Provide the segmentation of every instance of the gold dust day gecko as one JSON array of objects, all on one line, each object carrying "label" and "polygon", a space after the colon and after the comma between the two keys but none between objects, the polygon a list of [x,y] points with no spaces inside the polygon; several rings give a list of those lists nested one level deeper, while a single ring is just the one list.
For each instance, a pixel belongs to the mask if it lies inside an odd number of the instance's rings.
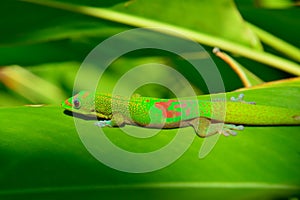
[{"label": "gold dust day gecko", "polygon": [[84,115],[91,115],[103,119],[94,124],[100,127],[120,127],[126,124],[152,128],[175,128],[192,126],[197,134],[201,137],[209,136],[218,133],[222,134],[226,136],[231,135],[236,135],[235,130],[243,130],[243,125],[291,125],[300,124],[300,110],[296,110],[292,109],[262,105],[257,105],[254,103],[243,101],[243,93],[237,98],[232,98],[231,101],[209,101],[189,98],[175,99],[163,99],[134,95],[130,98],[121,96],[112,96],[111,94],[97,93],[93,93],[86,91],[82,91],[74,96],[62,102],[62,107],[67,110]]}]

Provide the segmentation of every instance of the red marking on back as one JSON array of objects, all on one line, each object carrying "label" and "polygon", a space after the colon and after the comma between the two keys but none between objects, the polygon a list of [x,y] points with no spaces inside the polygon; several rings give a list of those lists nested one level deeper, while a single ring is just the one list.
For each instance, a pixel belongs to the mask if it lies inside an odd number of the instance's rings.
[{"label": "red marking on back", "polygon": [[[169,100],[166,102],[159,102],[155,103],[155,105],[158,109],[162,110],[163,114],[164,117],[169,118],[177,117],[181,115],[181,112],[178,112],[174,110],[168,110],[171,105],[174,102],[178,102],[175,100]],[[179,105],[175,105],[174,108],[178,108],[181,106]]]},{"label": "red marking on back", "polygon": [[186,116],[189,116],[191,113],[191,108],[188,108],[186,111]]},{"label": "red marking on back", "polygon": [[82,97],[82,98],[86,98],[89,94],[89,92],[85,92]]},{"label": "red marking on back", "polygon": [[181,103],[183,104],[178,104],[173,107],[175,108],[183,108],[187,107],[187,104],[185,103]]}]

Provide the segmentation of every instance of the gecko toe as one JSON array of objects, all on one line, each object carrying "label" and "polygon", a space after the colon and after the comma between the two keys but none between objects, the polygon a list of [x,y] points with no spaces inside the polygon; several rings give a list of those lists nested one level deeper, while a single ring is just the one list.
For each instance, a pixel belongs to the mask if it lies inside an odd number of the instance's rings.
[{"label": "gecko toe", "polygon": [[102,128],[105,127],[111,127],[111,121],[109,120],[105,120],[107,121],[98,121],[94,123],[95,125]]}]

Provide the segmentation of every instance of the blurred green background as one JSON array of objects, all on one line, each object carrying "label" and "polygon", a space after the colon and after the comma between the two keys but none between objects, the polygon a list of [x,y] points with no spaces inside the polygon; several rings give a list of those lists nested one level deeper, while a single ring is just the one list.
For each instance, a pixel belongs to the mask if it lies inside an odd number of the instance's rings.
[{"label": "blurred green background", "polygon": [[[199,34],[195,38],[208,52],[216,64],[222,76],[226,91],[232,91],[243,87],[242,82],[234,71],[223,61],[212,53],[213,46],[219,46],[247,69],[265,82],[299,76],[300,46],[299,34],[300,29],[298,1],[280,0],[275,1],[259,0],[214,0],[162,1],[132,0],[128,1],[118,0],[107,1],[97,0],[60,0],[61,4],[54,4],[49,1],[26,1],[2,0],[0,8],[0,107],[0,199],[62,199],[69,198],[108,199],[120,197],[130,200],[133,195],[138,198],[179,199],[185,198],[194,199],[204,198],[217,199],[229,198],[234,199],[296,199],[300,198],[299,144],[299,127],[248,127],[236,138],[220,138],[216,146],[210,155],[203,159],[198,159],[198,151],[203,141],[197,137],[187,152],[173,164],[159,171],[143,174],[131,174],[114,170],[100,163],[89,154],[78,137],[72,117],[65,115],[59,103],[72,95],[76,73],[84,59],[92,49],[107,38],[123,31],[138,27],[148,27],[152,22],[172,25],[176,30],[187,29]],[[177,70],[187,78],[198,95],[208,93],[205,83],[188,63],[167,52],[145,50],[124,55],[110,65],[104,75],[101,83],[107,92],[111,90],[118,79],[135,66],[151,62],[166,64]],[[118,129],[105,130],[106,134],[126,149],[133,147],[142,151],[155,149],[169,142],[177,132],[173,130],[165,130],[151,139],[139,140],[127,136]],[[300,87],[299,81],[285,86],[283,90],[262,91],[271,96],[278,97],[278,101],[286,101],[284,95],[291,96],[289,103],[298,109]],[[153,84],[140,87],[137,92],[143,95],[168,98],[174,94],[166,88]],[[167,74],[156,74],[160,78],[173,80]],[[131,19],[119,17],[115,13],[127,14]],[[186,134],[194,134],[191,128],[185,128]],[[113,11],[104,16],[96,14],[105,11]],[[264,55],[263,59],[258,58],[254,55]],[[257,94],[249,92],[250,97]],[[202,35],[209,36],[208,41]],[[282,66],[276,62],[282,61]],[[146,74],[140,77],[146,79]],[[39,107],[35,104],[45,105]]]}]

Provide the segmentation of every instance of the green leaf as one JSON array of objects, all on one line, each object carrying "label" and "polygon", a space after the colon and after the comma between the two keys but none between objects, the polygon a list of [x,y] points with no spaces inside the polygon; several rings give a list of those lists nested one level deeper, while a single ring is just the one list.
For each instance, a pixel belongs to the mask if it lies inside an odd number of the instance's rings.
[{"label": "green leaf", "polygon": [[[111,9],[140,17],[147,18],[181,27],[227,39],[231,41],[255,48],[261,49],[261,45],[255,34],[249,29],[240,15],[233,1],[231,0],[226,0],[212,1],[206,0],[200,2],[196,0],[190,0],[183,3],[177,0],[168,2],[167,6],[165,5],[165,1],[161,0],[147,1],[147,0],[131,1],[126,5],[122,4],[121,3]],[[210,20],[203,20],[208,19]]]},{"label": "green leaf", "polygon": [[[42,2],[34,0],[23,0],[30,3],[32,3],[57,8],[78,13],[85,15],[107,20],[124,24],[136,27],[157,27],[164,28],[159,31],[170,34],[170,31],[165,30],[171,30],[175,33],[180,33],[202,44],[210,46],[217,46],[223,49],[257,61],[266,64],[270,65],[274,67],[296,75],[300,75],[299,65],[289,60],[264,52],[259,49],[257,50],[244,45],[243,43],[232,42],[227,38],[218,37],[212,34],[207,34],[204,32],[196,31],[192,29],[154,20],[151,19],[124,13],[104,8],[99,8],[84,6],[80,6],[73,4],[64,3],[56,1],[46,1]],[[231,1],[226,0],[227,3],[230,3]],[[227,4],[226,8],[231,6]],[[246,23],[244,27],[247,27]]]},{"label": "green leaf", "polygon": [[245,93],[248,97],[253,97],[258,104],[265,105],[284,107],[294,109],[300,109],[300,105],[297,103],[300,97],[299,95],[300,93],[300,78],[292,78],[294,79],[289,79],[271,82],[270,82],[255,86],[252,88],[246,88],[238,90],[234,93],[240,92]]},{"label": "green leaf", "polygon": [[[254,102],[259,105],[265,105],[277,107],[282,107],[300,110],[300,106],[297,102],[299,101],[300,96],[300,78],[293,78],[265,83],[251,87],[247,88],[242,88],[231,92],[227,92],[226,95],[227,100],[229,101],[231,97],[238,97],[242,92],[245,96],[245,102]],[[200,100],[210,100],[210,95],[202,95],[197,97]]]},{"label": "green leaf", "polygon": [[[198,153],[203,139],[196,137],[187,151],[174,163],[160,170],[143,174],[134,174],[121,172],[106,166],[94,158],[85,148],[81,142],[72,118],[64,114],[61,107],[26,107],[0,108],[0,115],[1,120],[0,155],[1,162],[0,169],[0,198],[7,199],[45,199],[49,198],[62,199],[68,198],[77,199],[94,199],[99,198],[110,199],[118,197],[125,199],[131,199],[133,195],[138,197],[182,199],[188,197],[192,199],[222,199],[226,198],[237,199],[251,199],[255,198],[264,199],[299,197],[300,186],[299,155],[300,148],[298,142],[300,138],[299,131],[299,126],[270,126],[262,127],[248,126],[235,137],[220,137],[212,151],[203,159],[198,159]],[[290,108],[300,109],[295,98],[299,98],[299,79],[262,87],[261,85],[243,92],[247,101],[256,101],[260,104],[275,105],[281,101],[281,107],[290,104]],[[153,137],[142,139],[134,138],[125,134],[120,128],[105,128],[104,131],[110,140],[121,148],[135,152],[148,152],[161,148],[171,141],[176,134],[177,129],[161,131]],[[189,127],[181,129],[187,137],[194,135],[193,129]],[[94,126],[92,121],[77,119],[87,126]],[[137,130],[142,134],[149,129],[129,126]],[[241,92],[229,93],[235,95]],[[98,141],[94,141],[96,146]]]},{"label": "green leaf", "polygon": [[[260,198],[285,197],[292,195],[299,195],[300,174],[298,169],[299,163],[298,155],[299,127],[248,127],[236,137],[227,138],[222,137],[209,155],[203,159],[198,159],[198,151],[203,140],[197,137],[190,148],[181,158],[171,165],[161,170],[145,174],[130,174],[117,171],[106,166],[96,160],[86,151],[75,130],[72,118],[63,114],[61,108],[55,107],[42,107],[38,108],[22,107],[1,109],[0,115],[1,119],[1,141],[0,145],[2,162],[1,166],[0,197],[5,199],[20,197],[30,199],[53,197],[57,199],[69,198],[76,199],[101,197],[107,199],[119,196],[126,199],[130,199],[131,195],[181,199],[186,196],[192,198],[208,198],[221,199],[225,197],[237,199],[256,196]],[[164,145],[173,137],[176,131],[162,131],[159,135],[144,142],[127,136],[119,129],[106,129],[105,132],[122,148],[133,150],[140,148],[145,151]],[[184,128],[184,134],[194,134],[192,128]],[[142,132],[144,128],[138,128]],[[32,126],[33,120],[36,125]]]},{"label": "green leaf", "polygon": [[258,6],[263,8],[276,9],[284,9],[289,8],[296,5],[295,4],[292,0],[274,0],[276,1],[272,0],[256,0],[257,7]]},{"label": "green leaf", "polygon": [[248,25],[258,36],[261,40],[261,41],[277,50],[277,51],[281,52],[286,55],[298,62],[300,61],[300,49],[275,36],[252,24],[248,23]]},{"label": "green leaf", "polygon": [[[8,66],[10,67],[1,68],[0,71],[1,75],[0,80],[2,82],[9,88],[13,91],[19,94],[34,103],[57,103],[57,99],[63,98],[63,94],[62,90],[55,85],[35,75],[26,69],[19,66]],[[36,87],[37,84],[40,87]]]},{"label": "green leaf", "polygon": [[[183,4],[179,1],[168,2],[168,7],[164,6],[164,1],[158,0],[149,2],[141,0],[124,3],[123,2],[110,7],[111,9],[119,12],[126,13],[139,17],[147,18],[176,25],[198,31],[230,40],[236,43],[240,43],[244,45],[261,49],[260,43],[258,39],[247,26],[241,17],[233,1],[229,0],[215,1],[217,2],[205,1],[200,2],[193,0],[188,1]],[[106,36],[110,33],[116,33],[119,31],[126,30],[124,26],[106,22],[93,19],[93,18],[59,10],[45,7],[38,9],[30,4],[22,2],[15,3],[13,13],[6,12],[12,8],[12,4],[4,4],[3,11],[7,16],[23,13],[26,21],[30,21],[32,25],[22,29],[22,37],[16,37],[16,33],[11,35],[7,34],[6,40],[2,41],[6,43],[13,39],[11,42],[33,42],[55,40],[65,38],[75,38],[94,35],[95,36],[105,35]],[[36,18],[26,15],[26,10],[36,10],[41,18]],[[100,2],[96,5],[103,8],[103,3]],[[76,12],[76,8],[76,4],[73,4],[75,7],[71,10]],[[157,15],[156,12],[163,13],[165,15]],[[11,26],[3,22],[6,27]],[[50,21],[47,23],[42,23],[46,20]],[[61,8],[65,5],[69,4],[61,4]],[[181,13],[177,11],[184,9]],[[188,15],[183,14],[188,12]],[[18,18],[15,22],[18,23]],[[88,7],[89,2],[86,3]],[[143,9],[146,7],[150,9]]]},{"label": "green leaf", "polygon": [[[195,137],[193,143],[183,155],[172,164],[157,171],[141,174],[135,174],[118,171],[107,166],[93,157],[85,147],[76,128],[73,118],[63,113],[63,109],[58,106],[40,106],[36,105],[11,107],[13,105],[28,104],[27,100],[19,96],[0,84],[0,103],[8,107],[0,107],[0,199],[132,199],[133,196],[140,199],[300,199],[299,144],[299,126],[246,126],[244,131],[240,131],[237,137],[220,137],[213,149],[205,158],[199,159],[199,150],[205,140]],[[2,2],[0,9],[2,18],[7,20],[1,20],[0,59],[1,66],[10,65],[40,65],[25,68],[30,72],[61,89],[70,94],[78,65],[93,47],[108,37],[133,26],[125,22],[109,22],[110,14],[101,19],[88,16],[97,12],[83,12],[75,13],[25,2],[8,0]],[[291,73],[299,74],[299,65],[269,53],[246,48],[244,44],[252,46],[253,33],[241,28],[242,24],[236,16],[238,13],[231,1],[201,1],[207,6],[211,5],[215,8],[219,8],[218,12],[206,13],[205,17],[200,18],[196,6],[200,1],[191,0],[176,6],[175,2],[150,1],[136,0],[122,3],[122,0],[104,1],[63,0],[71,5],[85,5],[81,8],[99,8],[111,14],[126,14],[139,20],[143,19],[142,10],[146,11],[148,20],[172,26],[180,30],[188,28],[196,31],[192,35],[209,45],[221,44],[233,53],[265,63],[278,66]],[[245,1],[236,1],[242,11],[242,17],[299,47],[299,39],[296,33],[299,28],[298,9],[290,9],[283,11],[274,11],[255,8]],[[246,101],[254,101],[258,104],[283,107],[299,110],[299,90],[300,80],[294,79],[263,84],[250,88],[227,93],[227,98],[244,93]],[[141,139],[130,136],[118,128],[109,128],[103,129],[106,136],[116,145],[125,150],[133,152],[146,152],[158,150],[173,140],[180,129],[186,138],[195,136],[194,130],[190,127],[179,129],[163,130],[153,137]],[[134,65],[138,65],[147,62],[165,62],[165,58],[143,58],[132,57],[118,60],[101,83],[107,90],[113,87],[118,78]],[[277,70],[262,72],[263,66],[240,57],[236,59],[245,66],[251,67],[264,74],[264,81],[289,76]],[[33,84],[26,89],[43,92],[51,97],[54,102],[60,102],[65,99],[62,94],[50,92],[39,84]],[[220,68],[227,89],[240,87],[226,66]],[[195,85],[199,87],[199,77],[178,61],[179,72]],[[143,86],[137,90],[144,95],[170,95],[153,87]],[[235,39],[232,35],[233,24],[237,25],[236,39],[243,45],[237,45],[233,42],[225,43],[220,37]],[[219,17],[223,18],[227,11],[222,8],[221,2],[230,2],[228,11],[231,18],[226,26],[226,20],[217,21]],[[143,135],[147,135],[150,129],[131,126],[126,126],[124,130],[133,130]],[[77,119],[80,123],[90,128],[97,129],[93,120]],[[203,30],[219,36],[207,39],[201,35]],[[106,150],[98,140],[94,140],[95,147],[100,150]],[[23,84],[29,82],[22,77],[10,76]],[[167,75],[154,73],[149,75],[172,80]],[[131,163],[125,156],[120,164]],[[183,9],[192,14],[185,18]],[[108,152],[107,156],[113,159],[114,155]],[[156,5],[152,2],[163,2]],[[210,97],[202,95],[203,99]],[[10,75],[17,73],[13,70]]]},{"label": "green leaf", "polygon": [[[83,39],[84,37],[91,36],[105,37],[126,30],[126,28],[116,24],[107,22],[101,22],[97,19],[56,9],[38,6],[17,0],[18,1],[3,1],[0,11],[1,11],[1,16],[11,20],[2,20],[0,23],[1,27],[5,27],[2,31],[2,36],[0,39],[0,46],[4,47],[10,45],[14,45],[38,43],[66,39]],[[17,16],[23,16],[21,17],[15,17]]]}]

